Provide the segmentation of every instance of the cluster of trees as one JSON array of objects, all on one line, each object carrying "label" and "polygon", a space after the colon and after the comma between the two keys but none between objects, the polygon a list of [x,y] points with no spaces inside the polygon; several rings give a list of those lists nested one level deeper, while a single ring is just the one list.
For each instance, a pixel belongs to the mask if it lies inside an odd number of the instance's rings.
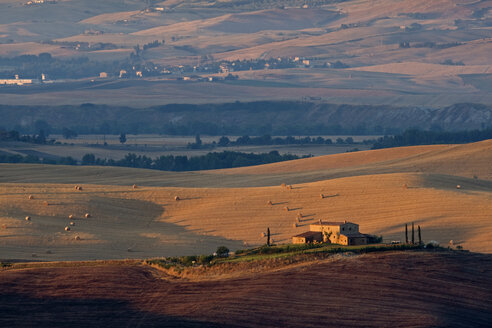
[{"label": "cluster of trees", "polygon": [[41,129],[37,135],[22,135],[16,130],[7,131],[0,129],[0,141],[16,141],[32,143],[41,144],[52,144],[56,141],[53,139],[47,140],[47,134]]},{"label": "cluster of trees", "polygon": [[[292,145],[297,144],[301,145],[312,144],[333,144],[334,142],[329,138],[324,138],[320,136],[316,137],[310,137],[308,136],[300,138],[296,138],[292,136],[288,136],[284,138],[278,137],[273,138],[272,136],[267,134],[259,137],[251,137],[247,135],[240,137],[238,137],[235,141],[231,141],[228,137],[224,136],[219,139],[217,146],[223,147],[232,146],[257,145]],[[337,144],[354,144],[354,141],[352,137],[348,137],[344,139],[342,138],[337,138],[335,142]]]},{"label": "cluster of trees", "polygon": [[385,136],[376,140],[371,149],[389,148],[396,147],[418,145],[441,144],[457,144],[462,143],[475,142],[488,139],[492,139],[492,128],[488,128],[483,130],[475,130],[454,132],[438,131],[426,131],[415,129],[410,129],[405,131],[401,134],[392,136]]},{"label": "cluster of trees", "polygon": [[38,164],[46,164],[69,165],[75,165],[79,162],[73,158],[69,156],[68,157],[52,158],[39,158],[38,156],[32,155],[23,156],[18,154],[6,154],[0,153],[0,163],[15,163]]},{"label": "cluster of trees", "polygon": [[127,154],[123,159],[119,160],[96,158],[94,154],[85,154],[80,162],[71,157],[51,158],[40,158],[34,155],[23,156],[19,155],[0,154],[0,163],[29,163],[36,164],[85,165],[115,166],[150,169],[168,171],[192,171],[216,169],[258,165],[290,160],[301,158],[299,156],[287,154],[283,156],[276,151],[259,154],[235,152],[230,152],[226,151],[221,153],[215,152],[200,156],[192,157],[167,155],[153,159],[144,155],[138,155],[131,153]]},{"label": "cluster of trees", "polygon": [[[320,136],[316,137],[308,137],[310,136],[296,138],[292,136],[283,137],[276,137],[274,138],[270,135],[267,134],[259,137],[252,137],[245,135],[237,138],[235,141],[225,136],[221,137],[218,142],[212,141],[214,142],[206,144],[202,142],[200,135],[196,135],[195,142],[187,144],[187,148],[192,149],[212,149],[216,147],[243,146],[252,145],[302,145],[315,144],[319,145],[328,144],[335,144],[330,138],[324,138]],[[356,144],[352,137],[343,138],[339,137],[334,142],[339,145],[346,144]],[[362,144],[371,144],[375,140],[364,140]]]},{"label": "cluster of trees", "polygon": [[465,65],[463,61],[454,61],[451,59],[447,59],[442,62],[441,63],[441,64],[446,65],[459,66],[463,66]]},{"label": "cluster of trees", "polygon": [[49,78],[53,79],[66,78],[81,78],[85,77],[96,76],[101,72],[119,72],[122,63],[117,61],[107,62],[92,61],[85,57],[76,57],[65,59],[61,59],[53,57],[48,53],[42,53],[38,55],[23,55],[15,57],[0,57],[0,66],[9,67],[0,72],[0,77],[7,78],[11,78],[16,74],[23,78],[40,78],[41,74],[47,74]]},{"label": "cluster of trees", "polygon": [[441,49],[445,49],[458,46],[463,44],[460,42],[438,43],[437,43],[429,41],[418,43],[411,43],[407,41],[404,41],[399,43],[399,47],[402,48],[430,48]]},{"label": "cluster of trees", "polygon": [[191,171],[217,169],[239,167],[265,164],[296,159],[300,159],[298,156],[288,154],[282,155],[275,151],[259,154],[226,151],[222,152],[212,152],[205,155],[192,157],[167,155],[153,159],[144,155],[138,155],[131,153],[127,154],[123,159],[117,160],[96,158],[94,154],[87,154],[83,156],[81,163],[83,165],[117,166],[152,169],[168,171]]}]

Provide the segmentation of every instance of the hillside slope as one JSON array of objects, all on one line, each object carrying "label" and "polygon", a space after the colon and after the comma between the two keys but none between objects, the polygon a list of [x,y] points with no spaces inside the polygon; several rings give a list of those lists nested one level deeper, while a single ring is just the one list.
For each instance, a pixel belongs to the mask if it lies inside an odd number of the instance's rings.
[{"label": "hillside slope", "polygon": [[[209,172],[174,173],[124,168],[72,167],[37,165],[1,165],[0,190],[0,244],[6,258],[77,259],[138,258],[149,256],[211,253],[221,244],[237,249],[265,243],[261,233],[270,227],[275,242],[287,243],[293,235],[306,231],[309,224],[322,220],[349,220],[358,223],[362,232],[383,235],[385,241],[403,240],[404,224],[412,222],[421,226],[424,241],[436,240],[445,245],[450,241],[473,251],[492,253],[492,229],[490,225],[492,203],[491,140],[472,144],[410,147],[334,155],[256,167]],[[291,190],[279,185],[283,182],[294,184]],[[74,191],[73,184],[82,184],[83,191]],[[63,230],[71,221],[75,223],[69,232]],[[84,219],[84,213],[90,213],[92,218]],[[25,216],[30,216],[32,221],[24,221]],[[130,188],[136,182],[138,189]],[[71,213],[76,219],[68,219]],[[176,195],[182,200],[174,201]]]},{"label": "hillside slope", "polygon": [[[32,88],[36,91],[25,94],[13,87],[6,92],[3,102],[14,105],[37,104],[77,104],[90,102],[102,104],[144,106],[178,103],[215,103],[219,102],[282,99],[296,100],[313,98],[334,103],[425,106],[447,106],[462,102],[491,103],[492,86],[484,81],[490,80],[490,54],[492,50],[492,8],[490,1],[460,0],[407,1],[395,0],[339,0],[215,1],[166,1],[161,3],[138,0],[117,1],[69,0],[33,5],[11,0],[0,2],[0,56],[15,56],[50,52],[54,57],[69,59],[84,57],[100,62],[121,61],[120,67],[90,71],[89,81],[104,71],[117,82],[120,69],[126,70],[134,83],[122,83],[101,89],[64,82],[62,88]],[[197,74],[206,79],[211,75],[223,77],[230,71],[239,76],[239,81],[230,81],[226,84],[196,83],[181,83],[178,78]],[[143,51],[138,55],[141,67],[154,68],[152,73],[138,80],[130,57],[136,46],[148,45],[157,41],[157,45]],[[216,69],[223,61],[252,60],[253,72],[244,66],[240,72],[230,61],[228,69],[221,73]],[[30,78],[39,78],[41,68],[25,72],[20,64],[15,72],[8,65],[0,67],[0,73],[12,76],[19,70]],[[280,70],[260,61],[270,59],[290,64]],[[142,86],[142,80],[155,82],[156,77],[162,83]],[[188,66],[186,73],[176,68]],[[57,72],[43,72],[53,76]],[[161,73],[173,71],[171,75]]]},{"label": "hillside slope", "polygon": [[69,267],[36,268],[32,269],[0,271],[0,313],[0,325],[7,327],[24,327],[27,322],[38,327],[136,326],[151,327],[315,327],[324,326],[365,327],[486,327],[492,320],[491,294],[492,278],[492,261],[490,255],[406,252],[400,253],[372,254],[319,261],[274,272],[263,272],[252,275],[245,272],[238,278],[194,282],[170,279],[145,266],[105,264]]},{"label": "hillside slope", "polygon": [[323,171],[336,173],[345,176],[351,173],[355,175],[362,172],[378,173],[401,172],[419,172],[436,173],[478,178],[486,180],[492,180],[492,172],[490,164],[492,160],[492,140],[486,140],[481,142],[459,145],[441,145],[402,147],[388,149],[374,150],[344,154],[337,154],[257,166],[213,171],[219,174],[257,174],[304,173],[308,171]]}]

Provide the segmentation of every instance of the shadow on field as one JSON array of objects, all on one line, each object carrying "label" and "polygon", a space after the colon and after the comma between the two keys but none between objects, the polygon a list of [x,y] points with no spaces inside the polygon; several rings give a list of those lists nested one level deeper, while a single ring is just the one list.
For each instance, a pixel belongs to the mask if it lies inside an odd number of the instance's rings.
[{"label": "shadow on field", "polygon": [[138,310],[127,301],[115,299],[74,299],[47,297],[41,298],[29,297],[25,295],[13,293],[2,293],[0,297],[0,327],[35,327],[39,328],[46,327],[163,327],[225,327],[220,325],[203,321],[198,321],[177,317],[157,314]]}]

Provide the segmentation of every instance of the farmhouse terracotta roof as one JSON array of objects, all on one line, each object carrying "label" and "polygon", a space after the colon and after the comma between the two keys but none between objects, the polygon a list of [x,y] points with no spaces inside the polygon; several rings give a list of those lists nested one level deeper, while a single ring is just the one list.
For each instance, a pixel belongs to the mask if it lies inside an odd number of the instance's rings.
[{"label": "farmhouse terracotta roof", "polygon": [[321,232],[312,231],[309,231],[302,233],[298,235],[292,236],[295,237],[308,237],[317,236],[321,234]]}]

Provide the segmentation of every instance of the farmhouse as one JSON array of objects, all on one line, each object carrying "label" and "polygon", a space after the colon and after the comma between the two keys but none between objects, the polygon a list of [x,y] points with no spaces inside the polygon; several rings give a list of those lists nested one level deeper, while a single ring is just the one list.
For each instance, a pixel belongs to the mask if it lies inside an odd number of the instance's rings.
[{"label": "farmhouse", "polygon": [[0,85],[16,85],[20,86],[28,84],[32,84],[35,82],[31,79],[21,79],[20,80],[19,75],[15,75],[15,79],[0,79]]},{"label": "farmhouse", "polygon": [[[367,245],[367,235],[359,233],[359,225],[345,220],[345,221],[326,222],[322,222],[310,225],[310,231],[304,233],[299,235],[293,236],[293,244],[308,243],[316,241],[322,241],[335,244],[348,245]],[[316,239],[315,236],[319,236],[320,233],[321,237],[322,238]]]},{"label": "farmhouse", "polygon": [[295,236],[293,236],[293,243],[296,244],[303,244],[308,243],[319,242],[323,241],[323,235],[321,232],[313,231],[309,231]]}]

